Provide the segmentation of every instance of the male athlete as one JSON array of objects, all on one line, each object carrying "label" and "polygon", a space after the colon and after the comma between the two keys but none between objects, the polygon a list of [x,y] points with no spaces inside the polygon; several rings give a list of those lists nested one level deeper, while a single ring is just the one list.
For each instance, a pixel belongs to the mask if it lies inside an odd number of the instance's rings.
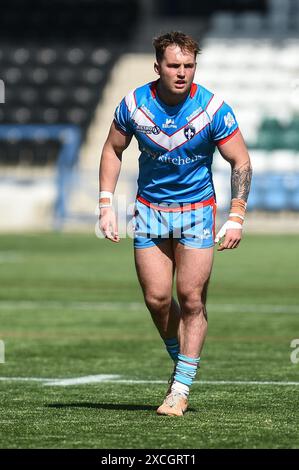
[{"label": "male athlete", "polygon": [[[120,241],[112,200],[121,167],[122,154],[129,144],[134,134],[140,148],[138,188],[134,219],[134,246],[136,270],[148,309],[174,363],[174,369],[164,401],[157,411],[159,415],[182,416],[187,409],[189,390],[196,374],[207,330],[206,297],[213,260],[214,243],[220,241],[218,251],[237,248],[242,236],[242,228],[251,178],[251,167],[248,153],[232,109],[215,95],[200,85],[193,82],[199,48],[197,43],[190,37],[181,32],[171,32],[153,40],[156,53],[155,71],[159,77],[157,81],[146,84],[129,93],[117,107],[108,137],[103,148],[100,169],[100,227],[107,239],[116,242]],[[225,160],[231,164],[231,207],[228,219],[215,237],[215,197],[211,168],[213,155],[216,145]],[[171,295],[175,271],[178,303]]]}]

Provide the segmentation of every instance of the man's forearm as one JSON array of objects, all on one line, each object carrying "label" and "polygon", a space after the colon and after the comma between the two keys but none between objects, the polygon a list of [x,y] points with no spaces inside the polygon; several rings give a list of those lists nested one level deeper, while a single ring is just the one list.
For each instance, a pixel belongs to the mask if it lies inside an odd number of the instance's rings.
[{"label": "man's forearm", "polygon": [[104,146],[102,154],[99,172],[99,185],[101,191],[109,191],[114,194],[115,189],[118,179],[121,167],[121,155],[117,155],[114,150],[108,147]]},{"label": "man's forearm", "polygon": [[232,167],[231,182],[231,187],[232,199],[241,199],[246,202],[249,194],[252,175],[252,170],[251,165],[249,160],[240,166],[236,167]]}]

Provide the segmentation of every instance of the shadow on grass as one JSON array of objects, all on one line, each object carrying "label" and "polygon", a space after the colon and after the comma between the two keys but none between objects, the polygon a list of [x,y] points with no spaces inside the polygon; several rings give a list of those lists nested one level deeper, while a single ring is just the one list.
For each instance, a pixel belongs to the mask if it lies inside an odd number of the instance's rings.
[{"label": "shadow on grass", "polygon": [[[67,408],[90,408],[99,409],[114,410],[137,411],[151,411],[156,410],[158,406],[146,405],[121,404],[98,403],[83,402],[78,402],[74,403],[54,403],[45,405],[45,407],[50,408],[62,409]],[[192,408],[188,408],[188,412],[194,412],[198,410]]]}]

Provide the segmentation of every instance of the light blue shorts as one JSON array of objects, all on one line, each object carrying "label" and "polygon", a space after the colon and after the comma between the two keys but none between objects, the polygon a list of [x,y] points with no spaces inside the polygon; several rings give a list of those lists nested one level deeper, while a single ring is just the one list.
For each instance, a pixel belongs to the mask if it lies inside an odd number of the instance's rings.
[{"label": "light blue shorts", "polygon": [[215,232],[215,222],[216,208],[215,199],[213,198],[194,204],[182,205],[163,204],[163,205],[149,203],[143,199],[142,203],[138,198],[136,201],[133,219],[134,245],[135,248],[145,248],[157,245],[166,239],[175,239],[182,244],[192,248],[208,248],[214,246]]}]

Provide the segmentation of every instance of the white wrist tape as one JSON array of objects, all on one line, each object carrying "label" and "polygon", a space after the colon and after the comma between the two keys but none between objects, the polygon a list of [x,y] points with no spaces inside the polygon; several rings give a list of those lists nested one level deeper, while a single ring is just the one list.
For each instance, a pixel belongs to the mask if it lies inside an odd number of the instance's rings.
[{"label": "white wrist tape", "polygon": [[218,243],[220,239],[224,236],[225,236],[227,230],[230,229],[241,229],[242,231],[243,225],[237,222],[228,220],[225,223],[220,229],[216,236],[215,241],[215,243]]},{"label": "white wrist tape", "polygon": [[[100,191],[99,196],[99,208],[112,207],[113,195],[113,193],[106,191]],[[109,199],[109,201],[102,202],[100,201],[104,199]]]},{"label": "white wrist tape", "polygon": [[229,217],[237,217],[243,220],[244,222],[244,217],[241,215],[237,213],[229,213]]}]

